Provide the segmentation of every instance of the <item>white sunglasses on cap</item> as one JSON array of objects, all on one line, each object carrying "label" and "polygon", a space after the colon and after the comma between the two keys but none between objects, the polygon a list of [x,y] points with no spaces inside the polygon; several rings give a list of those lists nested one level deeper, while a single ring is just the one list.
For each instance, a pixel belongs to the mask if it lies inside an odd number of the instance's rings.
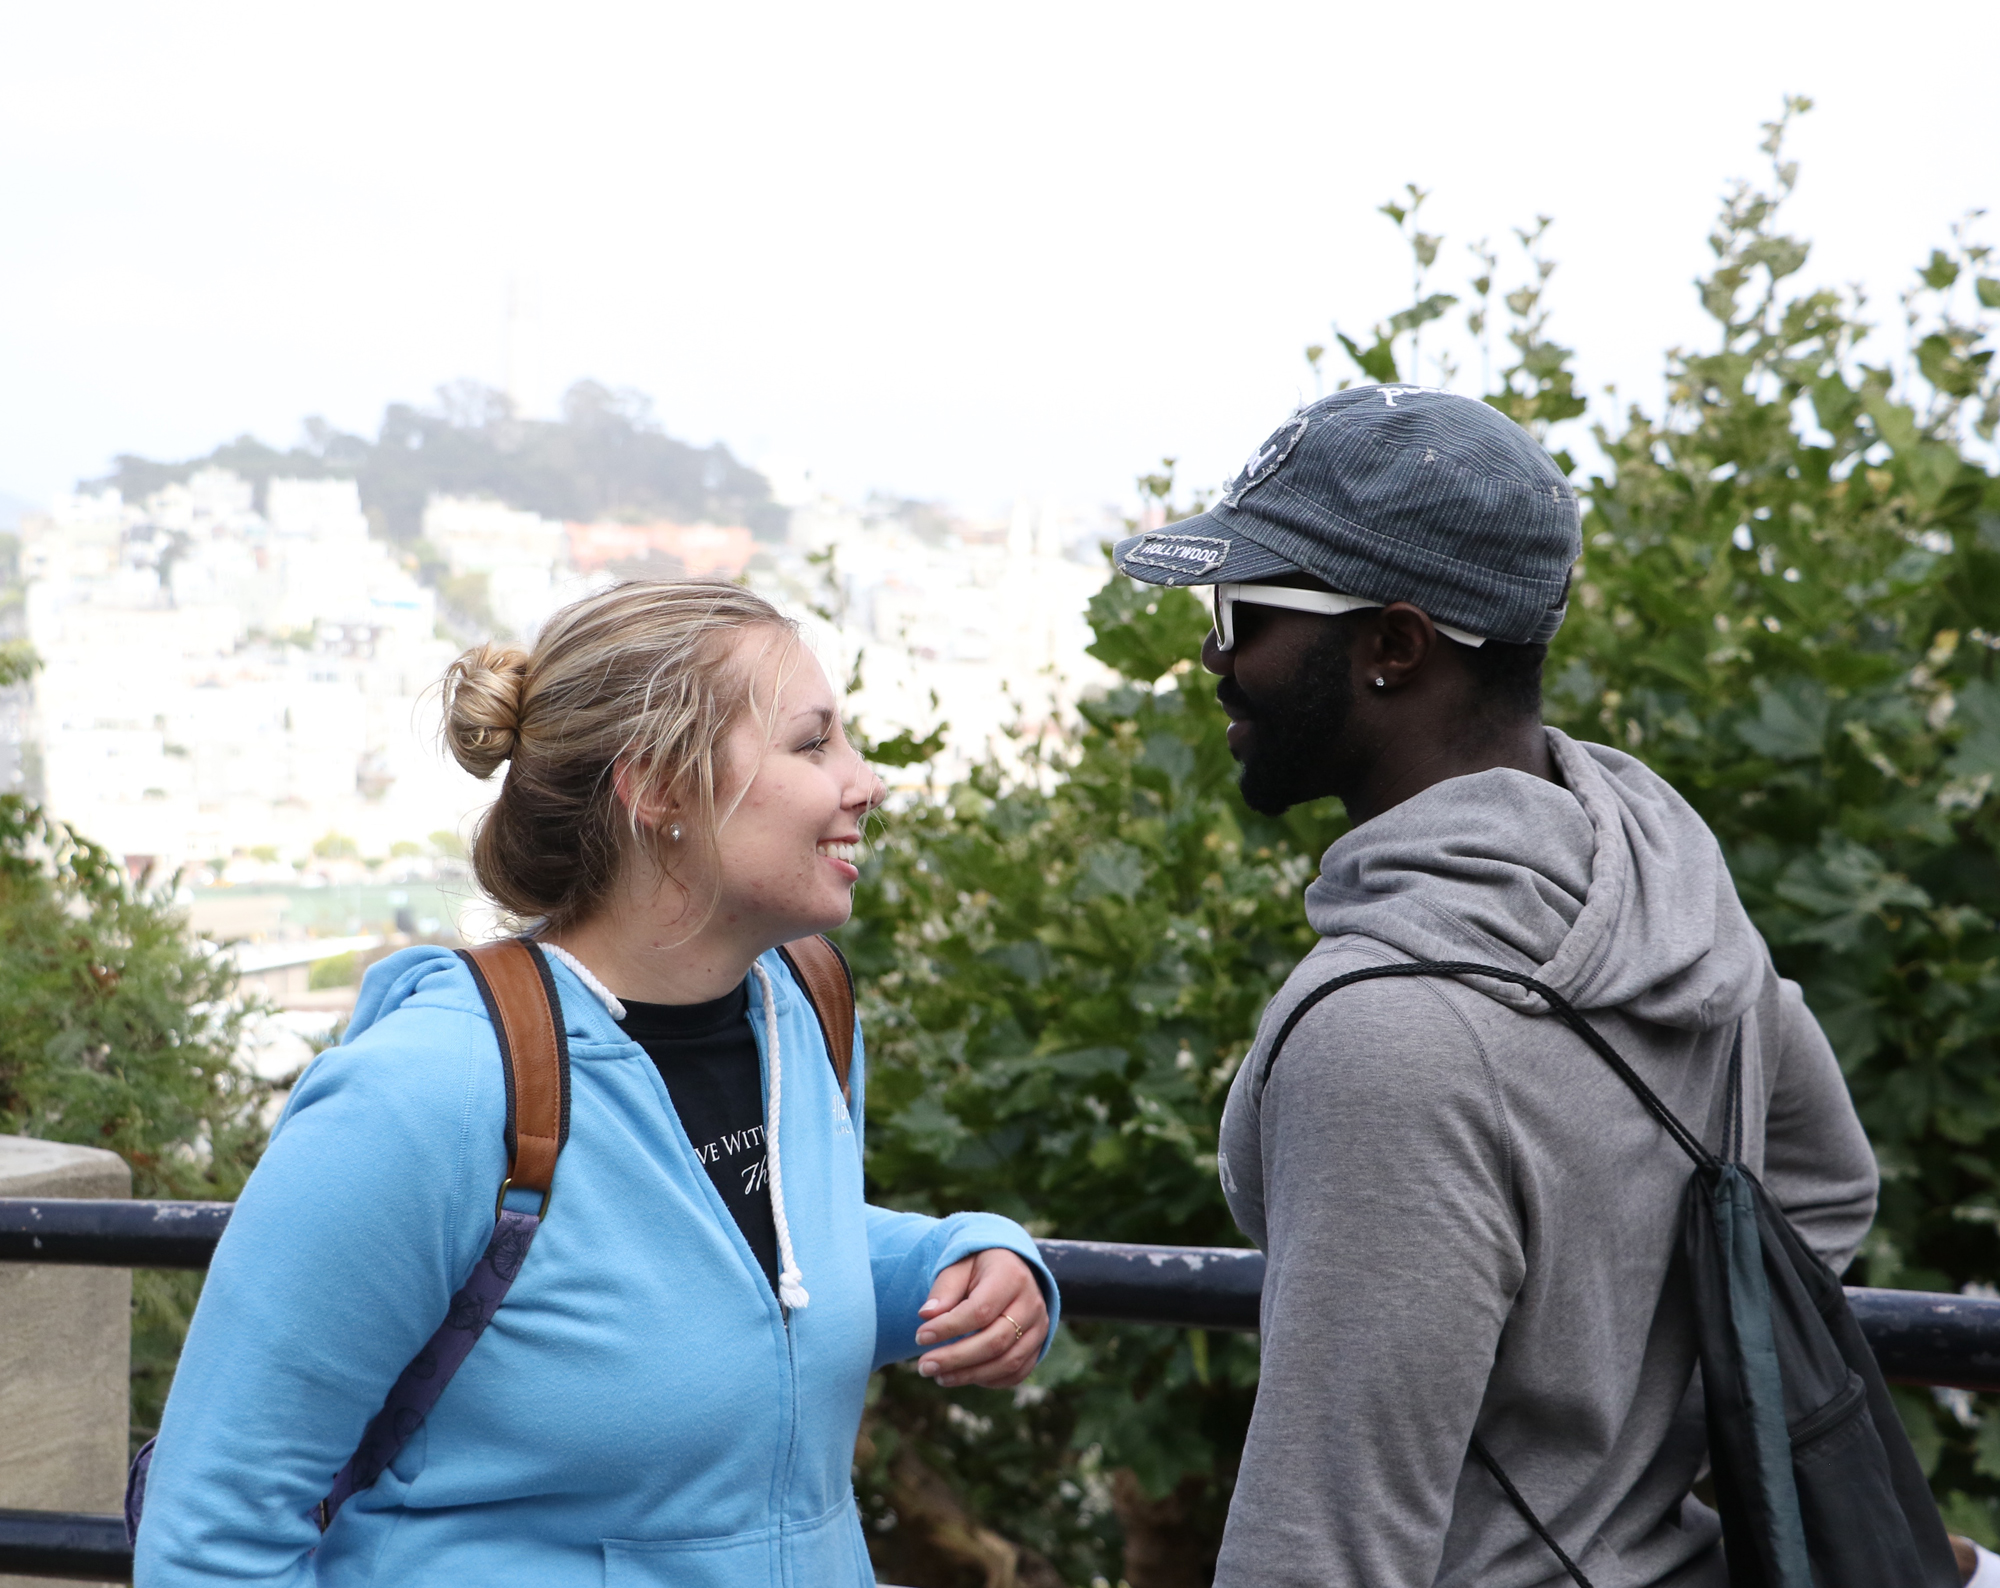
[{"label": "white sunglasses on cap", "polygon": [[[1327,615],[1338,615],[1361,609],[1383,607],[1386,603],[1334,592],[1258,583],[1224,583],[1211,586],[1216,640],[1219,650],[1228,651],[1234,647],[1233,608],[1239,603],[1288,609]],[[1484,646],[1485,638],[1432,620],[1437,631],[1469,647]]]}]

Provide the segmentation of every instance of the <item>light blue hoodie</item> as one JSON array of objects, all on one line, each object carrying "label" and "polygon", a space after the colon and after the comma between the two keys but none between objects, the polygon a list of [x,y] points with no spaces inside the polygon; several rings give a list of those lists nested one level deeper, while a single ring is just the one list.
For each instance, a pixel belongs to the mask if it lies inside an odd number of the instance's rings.
[{"label": "light blue hoodie", "polygon": [[942,1268],[982,1248],[1007,1247],[1035,1266],[1053,1315],[1056,1290],[1025,1230],[995,1215],[961,1214],[940,1220],[865,1205],[860,1147],[864,1065],[857,1040],[850,1107],[842,1100],[811,1005],[778,954],[764,956],[751,1007],[769,1093],[774,1067],[760,1003],[775,997],[784,1203],[808,1304],[785,1313],[681,1128],[655,1066],[568,967],[553,962],[572,1058],[571,1128],[546,1218],[511,1292],[434,1410],[374,1487],[354,1495],[323,1538],[310,1515],[397,1376],[428,1338],[490,1239],[504,1166],[504,1085],[495,1037],[468,969],[445,949],[416,947],[370,970],[344,1044],[318,1057],[298,1085],[219,1245],[165,1411],[135,1557],[137,1588],[220,1583],[567,1588],[848,1588],[873,1581],[851,1487],[852,1453],[870,1371],[917,1354],[918,1309]]}]

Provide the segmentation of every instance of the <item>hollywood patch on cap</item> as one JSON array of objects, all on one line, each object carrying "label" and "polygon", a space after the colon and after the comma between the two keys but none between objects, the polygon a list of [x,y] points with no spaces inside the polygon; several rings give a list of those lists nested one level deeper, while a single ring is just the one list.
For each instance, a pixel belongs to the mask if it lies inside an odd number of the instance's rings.
[{"label": "hollywood patch on cap", "polygon": [[1217,537],[1178,535],[1167,532],[1153,532],[1137,538],[1137,543],[1119,559],[1184,577],[1204,575],[1225,560],[1231,544],[1229,538]]},{"label": "hollywood patch on cap", "polygon": [[1187,586],[1249,582],[1298,572],[1298,564],[1245,536],[1178,532],[1171,527],[1120,540],[1113,549],[1115,566],[1128,575],[1156,585]]}]

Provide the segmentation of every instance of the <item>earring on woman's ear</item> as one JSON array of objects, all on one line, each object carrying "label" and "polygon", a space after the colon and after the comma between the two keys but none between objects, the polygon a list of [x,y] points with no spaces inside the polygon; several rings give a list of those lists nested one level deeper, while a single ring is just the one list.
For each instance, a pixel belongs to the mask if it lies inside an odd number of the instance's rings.
[{"label": "earring on woman's ear", "polygon": [[683,834],[681,826],[678,822],[669,825],[668,833],[671,842],[678,843],[682,840]]},{"label": "earring on woman's ear", "polygon": [[1374,681],[1375,688],[1386,688],[1386,679],[1379,675]]}]

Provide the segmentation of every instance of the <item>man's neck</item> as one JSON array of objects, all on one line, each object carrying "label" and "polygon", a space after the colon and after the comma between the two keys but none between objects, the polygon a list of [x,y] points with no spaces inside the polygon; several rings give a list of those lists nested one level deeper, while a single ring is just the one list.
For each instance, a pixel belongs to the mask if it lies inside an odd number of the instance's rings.
[{"label": "man's neck", "polygon": [[1444,781],[1496,769],[1512,769],[1553,782],[1562,782],[1549,746],[1546,727],[1538,720],[1529,719],[1496,735],[1483,736],[1475,743],[1444,743],[1407,740],[1371,762],[1352,789],[1339,791],[1352,825],[1359,825]]}]

